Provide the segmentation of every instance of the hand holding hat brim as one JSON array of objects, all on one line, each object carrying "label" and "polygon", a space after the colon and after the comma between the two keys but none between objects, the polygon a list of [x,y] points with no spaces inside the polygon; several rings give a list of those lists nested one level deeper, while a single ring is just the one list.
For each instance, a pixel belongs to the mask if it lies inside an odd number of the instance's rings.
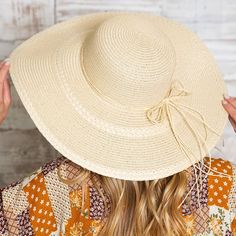
[{"label": "hand holding hat brim", "polygon": [[225,96],[223,101],[222,102],[223,106],[228,113],[229,114],[229,118],[230,122],[233,127],[233,128],[236,133],[236,97],[233,97]]}]

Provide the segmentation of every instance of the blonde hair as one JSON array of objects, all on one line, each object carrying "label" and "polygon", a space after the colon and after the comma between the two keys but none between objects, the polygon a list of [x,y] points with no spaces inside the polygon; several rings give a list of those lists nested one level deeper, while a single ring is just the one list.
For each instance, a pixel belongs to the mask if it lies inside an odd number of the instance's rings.
[{"label": "blonde hair", "polygon": [[[60,179],[67,184],[79,183],[83,187],[87,180],[90,179],[94,186],[102,197],[105,204],[106,216],[104,225],[98,234],[100,236],[120,235],[139,236],[156,236],[167,235],[182,236],[186,235],[186,226],[182,215],[181,208],[178,207],[182,200],[187,187],[187,173],[185,170],[168,177],[156,180],[142,181],[134,181],[118,179],[100,175],[84,168],[80,166],[80,171],[75,180],[64,179],[60,173],[60,168],[58,168],[58,174]],[[105,195],[109,197],[109,201],[111,204],[109,211]]]}]

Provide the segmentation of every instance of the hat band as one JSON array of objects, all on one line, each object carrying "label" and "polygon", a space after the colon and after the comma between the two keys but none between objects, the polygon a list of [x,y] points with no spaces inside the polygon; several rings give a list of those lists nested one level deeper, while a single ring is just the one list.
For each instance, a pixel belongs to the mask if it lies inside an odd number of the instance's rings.
[{"label": "hat band", "polygon": [[[150,122],[155,124],[163,121],[166,115],[166,105],[170,102],[181,97],[182,96],[186,96],[191,94],[191,92],[190,92],[185,89],[184,88],[183,84],[178,80],[173,80],[171,84],[171,88],[169,92],[167,97],[162,100],[161,102],[156,105],[155,105],[150,108],[146,109],[146,115]],[[173,93],[180,91],[176,95]]]}]

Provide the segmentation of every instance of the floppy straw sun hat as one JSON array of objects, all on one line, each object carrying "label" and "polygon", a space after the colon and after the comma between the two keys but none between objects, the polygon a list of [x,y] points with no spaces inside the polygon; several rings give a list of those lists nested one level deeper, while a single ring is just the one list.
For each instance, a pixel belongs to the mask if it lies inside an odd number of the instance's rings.
[{"label": "floppy straw sun hat", "polygon": [[170,19],[153,14],[137,12],[107,12],[83,15],[56,24],[34,35],[16,48],[10,55],[10,75],[18,93],[26,109],[39,130],[50,143],[62,154],[74,162],[92,171],[106,176],[129,180],[149,180],[161,178],[174,174],[187,168],[201,160],[218,141],[226,124],[228,117],[221,104],[222,96],[227,90],[221,73],[211,53],[196,34],[181,24]]}]

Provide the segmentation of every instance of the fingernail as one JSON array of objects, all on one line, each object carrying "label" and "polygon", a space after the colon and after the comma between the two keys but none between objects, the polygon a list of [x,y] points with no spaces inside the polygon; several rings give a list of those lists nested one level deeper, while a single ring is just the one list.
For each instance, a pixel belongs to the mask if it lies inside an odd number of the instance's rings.
[{"label": "fingernail", "polygon": [[225,94],[223,94],[223,95],[225,99],[229,99],[231,97],[229,95]]},{"label": "fingernail", "polygon": [[227,100],[223,100],[222,103],[224,104],[228,104],[228,101]]},{"label": "fingernail", "polygon": [[4,60],[4,64],[7,65],[11,64],[10,63],[9,59],[10,60],[11,59],[7,58]]}]

